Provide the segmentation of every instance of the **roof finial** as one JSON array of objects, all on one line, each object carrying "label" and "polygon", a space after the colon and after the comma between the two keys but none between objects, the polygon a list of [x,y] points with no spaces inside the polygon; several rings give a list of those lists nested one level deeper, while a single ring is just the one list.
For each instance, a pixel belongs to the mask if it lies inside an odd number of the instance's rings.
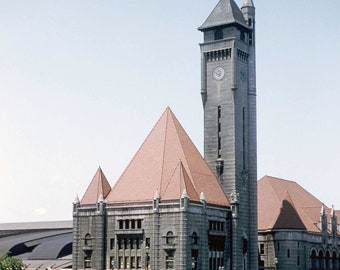
[{"label": "roof finial", "polygon": [[99,196],[98,203],[104,202],[104,198],[102,192]]},{"label": "roof finial", "polygon": [[332,205],[330,216],[332,217],[336,216],[335,215],[334,205]]},{"label": "roof finial", "polygon": [[320,212],[320,215],[324,215],[325,213],[325,207],[323,202],[322,204]]},{"label": "roof finial", "polygon": [[160,199],[160,195],[158,190],[157,189],[154,196],[154,200]]},{"label": "roof finial", "polygon": [[75,199],[74,202],[76,204],[80,202],[78,194],[77,194]]},{"label": "roof finial", "polygon": [[186,188],[184,188],[182,194],[181,198],[188,198],[188,194],[187,193]]},{"label": "roof finial", "polygon": [[200,198],[201,202],[203,201],[207,201],[206,200],[203,190],[200,194]]}]

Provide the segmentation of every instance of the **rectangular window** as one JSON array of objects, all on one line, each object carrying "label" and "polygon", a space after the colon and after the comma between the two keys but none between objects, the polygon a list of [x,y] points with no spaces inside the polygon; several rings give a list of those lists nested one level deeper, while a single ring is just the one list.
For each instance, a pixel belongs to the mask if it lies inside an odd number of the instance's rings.
[{"label": "rectangular window", "polygon": [[92,256],[85,256],[84,261],[84,267],[87,268],[92,268],[91,257]]},{"label": "rectangular window", "polygon": [[141,229],[142,227],[142,220],[137,220],[137,229]]},{"label": "rectangular window", "polygon": [[126,269],[130,268],[129,257],[125,257],[124,260],[125,258],[124,262],[125,260],[124,265],[125,269]]},{"label": "rectangular window", "polygon": [[263,255],[265,254],[265,250],[264,245],[262,242],[260,245],[260,254]]},{"label": "rectangular window", "polygon": [[123,247],[123,240],[124,239],[120,238],[118,240],[118,249],[120,249],[120,251]]},{"label": "rectangular window", "polygon": [[139,249],[141,248],[142,244],[142,239],[136,239],[136,248]]},{"label": "rectangular window", "polygon": [[118,223],[119,229],[122,230],[123,228],[123,220],[119,220]]},{"label": "rectangular window", "polygon": [[123,258],[121,255],[119,258],[119,269],[123,269],[124,267],[124,263]]},{"label": "rectangular window", "polygon": [[172,255],[168,256],[170,255],[166,256],[166,269],[173,269],[174,267],[174,257]]},{"label": "rectangular window", "polygon": [[287,258],[290,258],[290,249],[287,249]]},{"label": "rectangular window", "polygon": [[131,256],[131,268],[134,269],[136,268],[136,263],[134,255],[132,258]]},{"label": "rectangular window", "polygon": [[135,229],[136,225],[135,227],[135,220],[131,220],[131,229]]},{"label": "rectangular window", "polygon": [[137,269],[141,269],[141,257],[139,257],[141,256],[137,257]]},{"label": "rectangular window", "polygon": [[111,256],[110,259],[108,269],[114,269],[116,266],[116,262],[114,261],[114,257]]},{"label": "rectangular window", "polygon": [[110,240],[110,248],[111,250],[114,249],[115,245],[115,242],[113,238],[111,239]]},{"label": "rectangular window", "polygon": [[146,238],[146,241],[145,246],[149,248],[150,248],[150,238]]},{"label": "rectangular window", "polygon": [[129,223],[130,221],[129,220],[125,220],[125,229],[129,229]]}]

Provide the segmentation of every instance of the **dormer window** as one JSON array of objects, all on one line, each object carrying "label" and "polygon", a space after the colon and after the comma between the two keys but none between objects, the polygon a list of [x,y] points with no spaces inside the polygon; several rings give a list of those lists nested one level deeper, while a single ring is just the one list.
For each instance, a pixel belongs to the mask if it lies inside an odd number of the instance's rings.
[{"label": "dormer window", "polygon": [[217,29],[214,34],[214,40],[218,40],[223,39],[223,33],[222,29]]}]

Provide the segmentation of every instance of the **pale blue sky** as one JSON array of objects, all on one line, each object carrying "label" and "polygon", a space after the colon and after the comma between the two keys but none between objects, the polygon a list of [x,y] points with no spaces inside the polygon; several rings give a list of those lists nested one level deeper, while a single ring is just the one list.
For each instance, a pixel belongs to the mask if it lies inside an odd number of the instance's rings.
[{"label": "pale blue sky", "polygon": [[[200,151],[203,147],[203,115],[200,94],[200,56],[199,45],[203,36],[197,29],[204,21],[218,0],[192,0],[104,1],[0,0],[0,202],[2,209],[0,222],[71,219],[72,203],[77,193],[82,196],[98,167],[101,166],[110,183],[114,184],[166,107],[170,106]],[[338,12],[339,0],[315,1],[274,1],[254,0],[257,14],[258,161],[258,176],[270,175],[296,181],[328,205],[334,204],[340,210],[339,182],[340,148],[339,137],[340,93],[340,22]]]}]

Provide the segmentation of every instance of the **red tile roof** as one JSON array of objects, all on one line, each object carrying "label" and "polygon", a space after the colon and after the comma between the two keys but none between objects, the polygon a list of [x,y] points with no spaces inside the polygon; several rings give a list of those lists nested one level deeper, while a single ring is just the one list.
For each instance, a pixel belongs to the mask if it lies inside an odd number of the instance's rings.
[{"label": "red tile roof", "polygon": [[[305,229],[312,232],[320,232],[320,230],[317,226],[320,218],[320,210],[323,203],[295,182],[267,176],[265,176],[258,181],[258,227],[259,231],[263,230],[278,229]],[[326,207],[326,211],[329,219],[331,209]]]},{"label": "red tile roof", "polygon": [[81,200],[80,204],[84,205],[85,204],[96,204],[102,195],[105,200],[111,189],[111,187],[106,178],[101,168],[99,167],[96,173],[86,191],[82,199]]},{"label": "red tile roof", "polygon": [[170,109],[171,108],[167,108],[138,151],[111,191],[106,200],[107,204],[115,203],[152,201],[156,193],[159,193],[161,200],[179,200],[185,189],[191,201],[199,201],[200,193],[203,192],[207,202],[213,204],[227,206],[229,204],[220,185],[215,176],[178,121]]}]

